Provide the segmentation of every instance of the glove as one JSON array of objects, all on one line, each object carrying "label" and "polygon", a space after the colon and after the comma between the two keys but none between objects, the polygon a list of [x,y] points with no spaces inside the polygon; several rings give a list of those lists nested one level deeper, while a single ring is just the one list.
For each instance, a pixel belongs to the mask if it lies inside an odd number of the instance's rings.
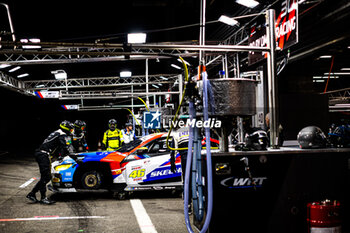
[{"label": "glove", "polygon": [[83,164],[83,159],[76,159],[75,162],[79,165]]},{"label": "glove", "polygon": [[77,154],[73,153],[70,153],[68,156],[74,160],[76,161],[78,159]]}]

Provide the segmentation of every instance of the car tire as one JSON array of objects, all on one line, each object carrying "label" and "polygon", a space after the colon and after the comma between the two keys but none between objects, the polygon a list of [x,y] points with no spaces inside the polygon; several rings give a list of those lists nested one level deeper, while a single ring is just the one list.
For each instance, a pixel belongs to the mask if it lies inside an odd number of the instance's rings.
[{"label": "car tire", "polygon": [[82,175],[82,179],[81,180],[83,188],[88,189],[97,189],[101,187],[102,183],[102,174],[98,171],[90,171],[86,172]]}]

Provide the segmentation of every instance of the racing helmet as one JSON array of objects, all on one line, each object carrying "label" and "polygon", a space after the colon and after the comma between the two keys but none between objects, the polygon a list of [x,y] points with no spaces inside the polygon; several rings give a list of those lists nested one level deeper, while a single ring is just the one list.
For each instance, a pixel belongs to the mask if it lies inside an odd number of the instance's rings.
[{"label": "racing helmet", "polygon": [[113,131],[116,129],[117,121],[114,119],[110,119],[108,125],[109,123],[109,129]]},{"label": "racing helmet", "polygon": [[314,148],[322,148],[326,147],[327,140],[325,135],[322,130],[318,127],[314,126],[309,126],[304,128],[298,133],[297,138],[299,146],[303,149]]},{"label": "racing helmet", "polygon": [[350,145],[350,125],[345,125],[335,126],[335,124],[332,124],[330,130],[330,131],[328,134],[328,139],[332,146],[339,147],[349,147]]},{"label": "racing helmet", "polygon": [[248,134],[245,138],[245,146],[250,150],[254,150],[258,151],[261,150],[266,150],[268,145],[268,137],[266,132],[262,130],[257,130],[250,134]]},{"label": "racing helmet", "polygon": [[74,130],[76,133],[80,133],[85,131],[86,125],[85,121],[77,120],[74,122]]},{"label": "racing helmet", "polygon": [[68,134],[66,135],[72,135],[74,132],[74,125],[70,122],[66,120],[62,121],[60,124],[60,128],[66,133]]}]

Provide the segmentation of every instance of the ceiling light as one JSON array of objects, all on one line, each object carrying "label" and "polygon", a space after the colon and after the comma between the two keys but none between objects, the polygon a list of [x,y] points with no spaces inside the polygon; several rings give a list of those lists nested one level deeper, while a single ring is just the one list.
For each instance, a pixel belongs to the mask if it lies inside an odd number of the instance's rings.
[{"label": "ceiling light", "polygon": [[6,68],[12,65],[6,64],[0,64],[0,69]]},{"label": "ceiling light", "polygon": [[[313,79],[328,79],[328,76],[313,76]],[[337,79],[340,77],[338,76],[331,76],[329,78],[333,79]]]},{"label": "ceiling light", "polygon": [[121,71],[120,73],[120,77],[123,78],[127,78],[132,76],[132,72],[128,71]]},{"label": "ceiling light", "polygon": [[19,66],[17,66],[15,67],[10,70],[9,71],[9,72],[13,72],[18,70],[22,67]]},{"label": "ceiling light", "polygon": [[[350,75],[350,72],[334,72],[336,73],[331,73],[331,75]],[[324,75],[328,75],[330,73],[324,73]]]},{"label": "ceiling light", "polygon": [[172,67],[177,69],[181,69],[182,68],[174,64],[171,64]]},{"label": "ceiling light", "polygon": [[[26,43],[30,42],[31,43],[40,43],[41,41],[41,40],[37,38],[33,38],[31,39],[21,39],[20,42],[25,44]],[[39,45],[22,45],[22,48],[25,49],[39,49],[42,47]]]},{"label": "ceiling light", "polygon": [[131,33],[127,35],[128,43],[145,43],[146,41],[146,33]]},{"label": "ceiling light", "polygon": [[258,2],[254,0],[236,0],[236,3],[243,5],[247,7],[252,8],[257,7],[255,6],[259,5],[259,2]]},{"label": "ceiling light", "polygon": [[161,76],[159,77],[164,80],[168,80],[168,78]]},{"label": "ceiling light", "polygon": [[299,4],[301,4],[305,2],[307,0],[299,0],[298,3]]},{"label": "ceiling light", "polygon": [[332,55],[323,55],[318,58],[320,59],[325,59],[332,58]]},{"label": "ceiling light", "polygon": [[350,68],[341,68],[342,71],[350,71]]},{"label": "ceiling light", "polygon": [[27,73],[25,73],[17,76],[18,78],[22,78],[30,75]]},{"label": "ceiling light", "polygon": [[326,81],[322,79],[320,80],[313,80],[313,82],[320,83],[320,82],[324,82]]},{"label": "ceiling light", "polygon": [[55,71],[51,71],[52,74],[54,74],[56,80],[62,80],[67,79],[67,73],[63,70],[57,70]]},{"label": "ceiling light", "polygon": [[158,88],[160,88],[156,85],[152,84],[153,87]]},{"label": "ceiling light", "polygon": [[221,22],[222,22],[231,26],[233,26],[239,23],[238,22],[238,21],[224,15],[221,15],[219,19],[217,20]]}]

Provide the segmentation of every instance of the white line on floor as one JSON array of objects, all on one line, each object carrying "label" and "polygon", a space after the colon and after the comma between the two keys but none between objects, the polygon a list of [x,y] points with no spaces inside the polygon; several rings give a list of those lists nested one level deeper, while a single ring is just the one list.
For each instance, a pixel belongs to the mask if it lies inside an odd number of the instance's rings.
[{"label": "white line on floor", "polygon": [[21,188],[25,188],[26,187],[33,182],[36,178],[32,178],[30,179],[26,182],[20,186],[18,187]]},{"label": "white line on floor", "polygon": [[78,219],[84,219],[101,218],[106,218],[103,216],[73,216],[69,217],[51,216],[34,216],[36,217],[28,218],[22,218],[4,219],[0,219],[0,222],[4,222],[19,221],[34,221],[51,220],[61,220]]},{"label": "white line on floor", "polygon": [[142,233],[157,233],[157,232],[153,224],[144,207],[140,199],[131,199],[130,202],[133,209],[135,215],[137,219],[140,229]]}]

